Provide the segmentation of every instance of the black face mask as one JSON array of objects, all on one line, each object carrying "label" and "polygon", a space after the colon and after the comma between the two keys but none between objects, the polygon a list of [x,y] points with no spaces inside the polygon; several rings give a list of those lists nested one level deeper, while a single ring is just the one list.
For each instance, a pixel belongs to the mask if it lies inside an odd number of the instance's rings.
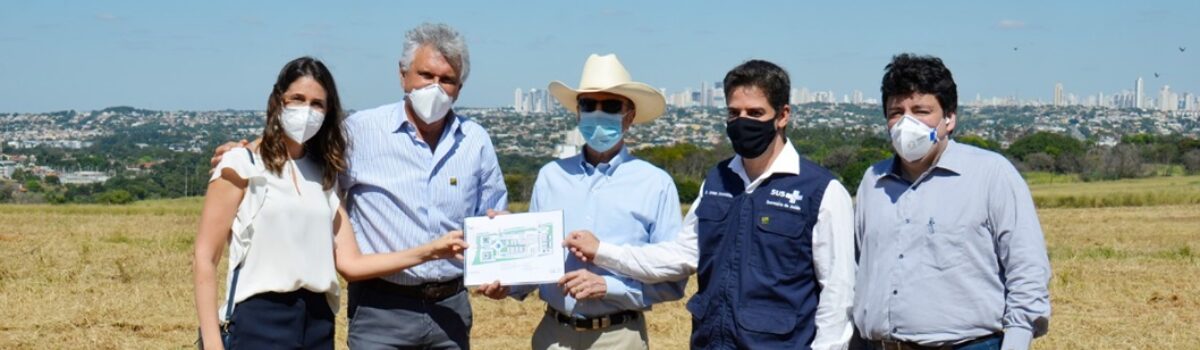
[{"label": "black face mask", "polygon": [[748,118],[741,118],[739,117],[727,123],[727,134],[736,153],[742,157],[753,159],[763,154],[771,144],[777,133],[775,127],[775,118],[767,121],[760,121]]}]

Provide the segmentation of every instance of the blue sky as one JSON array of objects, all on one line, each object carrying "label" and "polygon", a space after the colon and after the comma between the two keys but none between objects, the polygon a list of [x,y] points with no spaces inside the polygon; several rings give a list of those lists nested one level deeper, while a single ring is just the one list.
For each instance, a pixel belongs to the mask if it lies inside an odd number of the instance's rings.
[{"label": "blue sky", "polygon": [[372,1],[338,2],[287,1],[106,1],[4,0],[0,23],[0,112],[36,112],[69,109],[89,110],[118,105],[167,110],[262,109],[278,69],[291,58],[311,54],[330,64],[347,108],[364,109],[401,99],[397,66],[404,31],[422,22],[445,22],[459,29],[468,38],[473,68],[458,104],[464,106],[500,106],[512,104],[513,88],[544,88],[552,79],[577,84],[582,63],[589,53],[617,53],[636,79],[671,91],[719,80],[729,68],[749,58],[769,59],[789,69],[794,87],[833,91],[840,96],[856,89],[876,98],[882,69],[892,55],[903,51],[940,55],[955,74],[963,101],[977,95],[1051,99],[1055,82],[1063,82],[1066,91],[1083,96],[1131,89],[1137,76],[1145,77],[1147,94],[1155,94],[1164,83],[1181,92],[1200,93],[1200,1],[916,1],[843,4],[837,1],[432,1],[412,2]]}]

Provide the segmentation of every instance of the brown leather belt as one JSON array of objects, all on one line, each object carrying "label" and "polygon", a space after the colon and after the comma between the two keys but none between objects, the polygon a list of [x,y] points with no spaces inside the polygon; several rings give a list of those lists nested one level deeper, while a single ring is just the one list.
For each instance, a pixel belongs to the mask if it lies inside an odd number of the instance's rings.
[{"label": "brown leather belt", "polygon": [[465,290],[463,283],[463,278],[459,277],[448,281],[440,282],[433,282],[410,286],[397,284],[380,279],[374,279],[358,282],[364,287],[378,292],[402,296],[407,298],[424,300],[429,301],[440,301],[455,295]]},{"label": "brown leather belt", "polygon": [[601,329],[622,324],[636,320],[641,316],[641,312],[628,310],[612,314],[591,318],[582,319],[563,314],[551,308],[547,308],[547,314],[551,315],[560,323],[572,327],[577,331],[589,331]]}]

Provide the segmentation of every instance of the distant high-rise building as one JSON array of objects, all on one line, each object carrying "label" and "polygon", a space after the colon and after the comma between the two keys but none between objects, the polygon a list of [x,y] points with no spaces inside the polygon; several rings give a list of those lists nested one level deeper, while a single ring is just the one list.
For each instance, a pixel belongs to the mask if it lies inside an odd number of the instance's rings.
[{"label": "distant high-rise building", "polygon": [[1169,85],[1164,85],[1160,91],[1159,98],[1159,104],[1158,108],[1163,111],[1172,111],[1175,107],[1172,103],[1171,99],[1172,95]]},{"label": "distant high-rise building", "polygon": [[857,104],[862,104],[864,99],[863,92],[858,90],[854,90],[853,92],[852,99],[852,103]]},{"label": "distant high-rise building", "polygon": [[1136,79],[1136,84],[1134,98],[1134,107],[1139,109],[1144,108],[1144,103],[1143,105],[1144,97],[1144,82],[1141,76]]},{"label": "distant high-rise building", "polygon": [[519,113],[524,113],[523,109],[524,105],[523,103],[524,99],[524,94],[521,88],[516,88],[514,95],[514,100],[513,107],[515,111]]},{"label": "distant high-rise building", "polygon": [[1064,106],[1066,101],[1065,102],[1063,91],[1063,84],[1060,82],[1055,84],[1054,88],[1054,92],[1053,99],[1054,106]]},{"label": "distant high-rise building", "polygon": [[514,108],[515,112],[525,114],[540,114],[553,113],[557,108],[557,102],[550,98],[548,90],[542,89],[531,89],[526,92],[518,88],[514,93]]}]

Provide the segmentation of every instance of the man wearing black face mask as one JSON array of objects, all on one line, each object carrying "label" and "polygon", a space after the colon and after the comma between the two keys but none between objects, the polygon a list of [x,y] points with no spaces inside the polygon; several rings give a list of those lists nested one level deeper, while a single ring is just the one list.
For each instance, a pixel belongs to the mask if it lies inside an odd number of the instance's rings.
[{"label": "man wearing black face mask", "polygon": [[677,240],[635,247],[598,242],[589,232],[572,232],[565,241],[578,258],[647,283],[685,278],[695,271],[698,275],[699,289],[686,306],[693,316],[692,348],[741,349],[846,349],[854,331],[849,318],[855,279],[853,213],[850,195],[829,171],[801,157],[784,135],[792,111],[787,101],[790,88],[787,72],[773,63],[753,59],[729,71],[724,80],[728,114],[727,133],[737,155],[710,169],[700,194],[684,220],[684,227]]}]

